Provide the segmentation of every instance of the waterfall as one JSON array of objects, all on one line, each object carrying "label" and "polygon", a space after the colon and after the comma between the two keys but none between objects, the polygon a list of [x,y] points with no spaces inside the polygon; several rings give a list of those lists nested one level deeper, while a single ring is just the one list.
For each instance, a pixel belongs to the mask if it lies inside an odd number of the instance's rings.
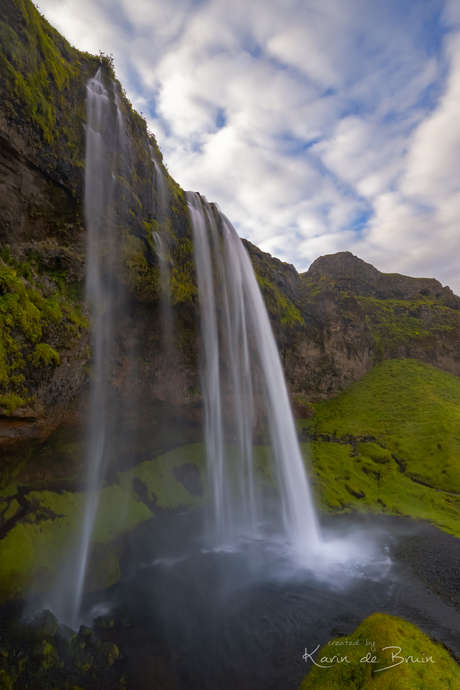
[{"label": "waterfall", "polygon": [[[187,201],[192,223],[199,295],[203,354],[201,367],[205,409],[205,433],[208,468],[213,502],[214,536],[222,543],[233,541],[246,532],[257,535],[265,518],[263,497],[256,478],[257,474],[253,459],[253,427],[255,416],[255,388],[263,390],[275,465],[273,472],[278,484],[281,519],[285,535],[294,552],[307,562],[320,545],[321,541],[318,523],[298,442],[282,367],[266,309],[249,257],[233,227],[225,216],[195,193],[187,192]],[[224,442],[226,422],[223,378],[232,391],[232,433],[236,443],[230,446]]]},{"label": "waterfall", "polygon": [[[107,462],[108,446],[110,442],[108,424],[109,408],[106,368],[111,358],[114,337],[113,298],[111,291],[114,285],[114,229],[113,206],[115,180],[106,143],[107,133],[113,133],[112,102],[102,83],[102,72],[100,67],[95,77],[88,82],[87,97],[85,200],[85,215],[88,235],[87,240],[87,266],[86,297],[92,311],[92,330],[91,343],[93,362],[93,379],[91,389],[87,460],[87,498],[77,562],[76,584],[73,603],[72,622],[75,626],[84,588],[91,538],[99,502],[99,492],[103,479]],[[119,137],[122,130],[121,114],[117,103],[115,132]],[[107,266],[102,266],[104,253],[101,243],[105,245]]]},{"label": "waterfall", "polygon": [[109,368],[114,352],[115,324],[119,315],[115,316],[115,306],[122,296],[122,288],[116,276],[117,249],[114,204],[116,188],[116,172],[122,164],[124,135],[124,124],[117,93],[113,84],[111,95],[104,86],[101,67],[87,85],[87,102],[85,180],[85,216],[87,231],[86,299],[90,307],[92,328],[91,335],[92,368],[87,445],[86,503],[78,546],[70,561],[65,564],[55,591],[53,606],[60,618],[74,627],[77,623],[85,582],[91,548],[91,540],[99,505],[99,494],[113,447],[117,414],[116,403],[109,394]]},{"label": "waterfall", "polygon": [[[161,294],[160,301],[161,307],[163,351],[171,353],[173,348],[173,317],[171,299],[171,280],[170,259],[167,245],[164,238],[160,232],[153,230],[152,235],[158,261],[160,272]],[[150,153],[155,173],[153,187],[155,191],[156,211],[156,218],[158,223],[165,223],[169,214],[169,194],[163,172],[155,157],[154,148],[150,146]]]},{"label": "waterfall", "polygon": [[155,158],[153,151],[153,147],[150,146],[151,159],[154,165],[155,173],[155,184],[157,203],[157,209],[156,214],[158,220],[165,220],[168,214],[168,208],[169,194],[164,176],[160,166]]}]

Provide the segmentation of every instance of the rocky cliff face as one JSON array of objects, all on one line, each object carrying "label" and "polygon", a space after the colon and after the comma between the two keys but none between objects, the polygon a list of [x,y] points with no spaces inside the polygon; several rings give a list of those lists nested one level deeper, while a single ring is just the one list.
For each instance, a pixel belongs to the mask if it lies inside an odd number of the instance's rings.
[{"label": "rocky cliff face", "polygon": [[[190,225],[184,194],[165,169],[154,136],[148,131],[145,121],[132,109],[114,75],[110,60],[75,51],[44,19],[29,0],[2,0],[0,6],[0,375],[0,445],[3,449],[2,482],[8,481],[18,471],[18,456],[24,464],[31,440],[40,441],[61,422],[79,422],[86,414],[87,385],[91,375],[90,326],[84,300],[86,237],[84,218],[84,138],[86,82],[101,67],[106,84],[114,83],[111,93],[117,94],[124,119],[127,142],[124,176],[118,179],[115,209],[119,255],[118,278],[128,289],[110,374],[113,396],[136,401],[128,426],[157,434],[159,449],[182,441],[177,429],[187,429],[184,440],[198,440],[202,408],[198,369],[199,337],[196,326],[199,315]],[[378,360],[397,357],[413,357],[458,375],[460,371],[459,333],[460,323],[460,299],[434,280],[384,274],[347,252],[318,259],[304,275],[245,241],[269,310],[295,407],[299,416],[309,416],[309,402],[328,398],[365,374]],[[175,341],[165,344],[160,321],[160,272],[152,233],[162,234],[171,270],[171,299],[174,309]],[[163,174],[167,190],[167,207],[161,214],[155,162]]]},{"label": "rocky cliff face", "polygon": [[396,274],[385,274],[348,252],[318,258],[307,272],[299,275],[293,266],[284,264],[245,241],[259,279],[279,342],[286,375],[299,414],[305,414],[307,402],[330,398],[349,384],[363,376],[376,362],[392,358],[414,358],[456,375],[460,375],[460,299],[435,279],[413,278]]}]

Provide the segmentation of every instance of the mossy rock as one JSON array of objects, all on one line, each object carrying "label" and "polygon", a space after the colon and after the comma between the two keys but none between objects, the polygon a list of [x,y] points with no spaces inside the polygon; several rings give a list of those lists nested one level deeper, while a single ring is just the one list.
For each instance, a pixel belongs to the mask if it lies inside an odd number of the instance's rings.
[{"label": "mossy rock", "polygon": [[[408,690],[452,690],[460,686],[460,668],[450,656],[444,646],[430,639],[414,625],[394,616],[380,613],[375,613],[365,620],[349,637],[332,640],[312,656],[315,662],[310,672],[301,685],[299,690]],[[308,652],[313,652],[314,646]]]},{"label": "mossy rock", "polygon": [[[0,601],[26,595],[30,589],[35,592],[44,592],[50,587],[56,572],[65,558],[77,544],[80,536],[81,522],[87,496],[82,493],[29,492],[28,499],[34,507],[25,520],[18,522],[0,542]],[[120,576],[116,547],[110,545],[117,539],[143,521],[152,518],[152,513],[148,507],[116,484],[100,491],[99,507],[93,533],[93,548],[90,558],[89,586],[93,589],[104,587],[117,581]]]},{"label": "mossy rock", "polygon": [[[186,445],[147,461],[141,463],[131,470],[118,473],[118,481],[121,487],[134,493],[138,499],[142,500],[151,507],[168,508],[176,508],[182,505],[190,508],[202,505],[205,499],[205,489],[203,479],[206,457],[205,445],[201,443]],[[192,480],[199,490],[194,490],[190,484]],[[180,471],[184,466],[189,470],[185,474]]]},{"label": "mossy rock", "polygon": [[3,252],[0,261],[0,412],[6,415],[33,402],[32,392],[37,369],[49,370],[60,365],[60,354],[47,340],[59,343],[63,347],[68,347],[74,337],[79,339],[89,326],[89,321],[82,315],[80,305],[73,302],[57,290],[46,298],[38,285],[39,281],[38,273],[31,273],[31,263],[20,264],[12,258],[9,252]]}]

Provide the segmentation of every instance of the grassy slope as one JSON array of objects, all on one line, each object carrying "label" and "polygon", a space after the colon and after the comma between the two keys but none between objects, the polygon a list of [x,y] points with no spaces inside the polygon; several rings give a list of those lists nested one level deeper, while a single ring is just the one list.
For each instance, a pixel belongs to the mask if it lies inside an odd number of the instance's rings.
[{"label": "grassy slope", "polygon": [[[324,661],[322,665],[331,665],[333,668],[321,668],[314,666],[302,684],[300,690],[407,690],[448,690],[460,687],[460,668],[450,657],[445,648],[428,638],[415,626],[398,618],[376,612],[368,618],[347,638],[340,638],[322,648],[313,658],[318,664],[326,657],[330,660],[335,654],[341,658],[346,657],[351,662],[332,663]],[[375,652],[371,651],[371,658],[377,659],[376,663],[361,662],[371,650],[373,645],[366,645],[366,641],[375,642]],[[392,659],[392,653],[405,660],[396,666],[375,673],[373,669],[383,669],[397,663],[401,659]],[[339,645],[344,640],[358,645]],[[396,649],[384,650],[388,646],[396,646]],[[431,657],[433,661],[422,662]]]},{"label": "grassy slope", "polygon": [[[460,497],[454,494],[460,491],[460,379],[414,360],[387,360],[375,367],[364,377],[331,401],[317,404],[313,418],[300,421],[304,437],[312,438],[313,478],[320,507],[333,512],[368,511],[391,513],[426,519],[460,537]],[[308,456],[308,444],[303,444],[303,450]]]}]

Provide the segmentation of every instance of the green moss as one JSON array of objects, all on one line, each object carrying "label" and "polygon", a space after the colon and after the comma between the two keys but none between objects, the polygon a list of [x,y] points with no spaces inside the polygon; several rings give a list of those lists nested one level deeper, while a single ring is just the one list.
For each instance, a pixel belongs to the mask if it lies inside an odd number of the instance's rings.
[{"label": "green moss", "polygon": [[173,304],[192,303],[197,298],[198,292],[196,285],[195,265],[193,255],[193,248],[192,243],[189,237],[185,236],[177,240],[175,246],[173,256],[173,262],[174,266],[171,275],[171,297]]},{"label": "green moss", "polygon": [[180,506],[194,507],[202,504],[205,499],[205,492],[201,495],[194,495],[188,491],[184,484],[177,480],[174,471],[186,464],[192,464],[197,468],[202,483],[206,456],[204,443],[186,445],[151,460],[141,463],[131,470],[118,474],[119,484],[126,490],[137,492],[141,492],[140,498],[161,508],[174,508]]},{"label": "green moss", "polygon": [[401,345],[408,345],[412,343],[418,343],[428,347],[433,344],[434,340],[444,333],[452,334],[460,330],[460,315],[455,311],[446,307],[434,300],[420,296],[419,298],[405,301],[392,299],[383,300],[367,297],[357,297],[358,301],[365,311],[368,324],[375,343],[376,356],[381,358],[386,350],[392,350]]},{"label": "green moss", "polygon": [[[64,492],[60,494],[49,491],[29,493],[27,498],[36,508],[29,516],[27,521],[17,523],[0,542],[0,601],[9,597],[24,595],[29,587],[34,587],[36,591],[44,591],[51,583],[53,574],[62,563],[63,556],[75,546],[80,536],[81,521],[87,498],[85,494]],[[100,501],[92,539],[95,545],[106,545],[141,522],[153,516],[149,508],[119,486],[114,485],[100,490]],[[111,551],[104,550],[104,558],[97,558],[97,549],[102,547],[95,547],[95,561],[104,572],[113,579],[114,571],[118,572]],[[96,580],[101,586],[101,575]]]},{"label": "green moss", "polygon": [[0,496],[3,498],[7,498],[15,496],[17,493],[17,486],[15,483],[11,483],[6,486],[2,488],[0,492]]},{"label": "green moss", "polygon": [[[316,404],[315,416],[300,423],[306,433],[316,439],[312,445],[313,464],[312,473],[320,505],[325,509],[334,511],[369,510],[410,516],[429,520],[447,531],[460,535],[460,496],[454,495],[460,492],[460,379],[414,360],[389,360],[375,367],[363,378],[331,401]],[[306,443],[303,451],[309,452]]]},{"label": "green moss", "polygon": [[282,294],[278,288],[265,277],[256,272],[256,277],[260,288],[265,300],[268,311],[271,317],[274,318],[284,324],[291,326],[298,324],[304,325],[304,321],[295,305],[286,297]]},{"label": "green moss", "polygon": [[[57,293],[45,298],[35,283],[28,263],[30,280],[26,280],[18,275],[17,263],[5,251],[2,258],[8,260],[14,265],[7,265],[0,260],[0,405],[9,413],[27,403],[30,396],[25,384],[27,361],[31,361],[35,367],[54,365],[59,365],[60,361],[59,353],[46,342],[47,334],[53,329],[58,332],[66,330],[78,337],[89,326],[88,322],[81,314],[78,308]],[[19,265],[24,273],[24,265]]]},{"label": "green moss", "polygon": [[171,277],[171,295],[174,304],[189,303],[193,302],[198,293],[197,288],[190,278],[190,272],[181,270],[174,268]]},{"label": "green moss", "polygon": [[141,239],[128,233],[125,233],[122,242],[122,258],[125,269],[125,274],[129,289],[136,294],[145,298],[154,299],[158,298],[161,288],[159,268],[149,265],[145,253],[145,246]]},{"label": "green moss", "polygon": [[314,665],[301,685],[300,690],[404,690],[410,688],[410,690],[452,690],[460,686],[460,669],[444,647],[427,637],[415,626],[399,618],[376,612],[368,618],[349,636],[331,641],[313,656],[317,664],[330,667],[324,668]]},{"label": "green moss", "polygon": [[8,673],[4,670],[0,668],[0,686],[1,690],[14,690],[16,686],[16,678],[15,674]]},{"label": "green moss", "polygon": [[13,517],[18,511],[21,507],[17,500],[13,499],[10,503],[7,509],[4,513],[3,516],[4,520],[8,520]]},{"label": "green moss", "polygon": [[39,343],[35,348],[32,356],[32,360],[35,367],[37,367],[42,363],[46,365],[52,365],[50,364],[60,365],[60,358],[58,353],[52,348],[48,345],[44,343]]},{"label": "green moss", "polygon": [[[20,106],[41,129],[44,140],[49,143],[56,137],[56,105],[54,97],[54,89],[61,93],[69,88],[70,80],[78,75],[78,62],[69,58],[75,58],[76,53],[48,23],[40,14],[32,3],[20,0],[14,0],[22,19],[20,30],[16,27],[19,33],[5,22],[0,22],[0,48],[8,95],[14,107]],[[57,43],[64,44],[65,48],[64,52],[57,47]]]},{"label": "green moss", "polygon": [[22,407],[27,404],[28,400],[29,399],[21,397],[15,393],[10,393],[6,394],[0,394],[0,407],[3,414],[11,414],[15,410]]}]

